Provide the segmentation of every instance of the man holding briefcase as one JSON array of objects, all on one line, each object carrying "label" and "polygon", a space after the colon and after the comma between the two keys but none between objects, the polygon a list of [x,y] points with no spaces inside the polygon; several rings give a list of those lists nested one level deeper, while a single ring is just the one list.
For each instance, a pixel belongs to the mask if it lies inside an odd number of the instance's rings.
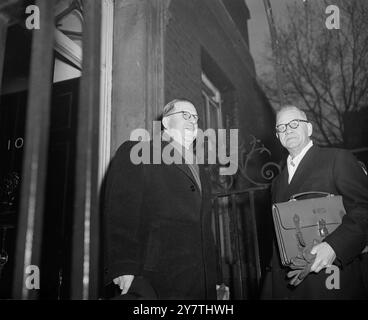
[{"label": "man holding briefcase", "polygon": [[[276,122],[276,134],[281,143],[288,151],[287,165],[278,177],[273,181],[272,190],[272,197],[273,203],[287,202],[293,195],[306,192],[315,191],[337,195],[341,195],[346,213],[343,217],[340,225],[319,243],[307,243],[299,256],[294,259],[289,267],[282,267],[276,242],[274,248],[271,271],[266,277],[263,298],[282,299],[364,299],[368,298],[363,282],[363,272],[368,272],[362,265],[362,252],[367,245],[368,233],[368,178],[356,159],[351,153],[345,150],[332,148],[322,148],[315,146],[310,138],[313,129],[304,112],[294,106],[285,106],[277,113]],[[333,287],[328,285],[331,276],[335,276]],[[333,275],[334,269],[337,274]]]}]

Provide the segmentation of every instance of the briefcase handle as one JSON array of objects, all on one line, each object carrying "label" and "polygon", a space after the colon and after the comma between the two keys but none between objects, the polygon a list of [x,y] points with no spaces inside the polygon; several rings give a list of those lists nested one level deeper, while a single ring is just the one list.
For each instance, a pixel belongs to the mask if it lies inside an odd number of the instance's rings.
[{"label": "briefcase handle", "polygon": [[290,201],[296,201],[299,197],[307,195],[314,195],[312,194],[319,195],[329,196],[333,196],[335,195],[326,192],[314,191],[307,191],[309,192],[304,192],[292,195],[289,200]]}]

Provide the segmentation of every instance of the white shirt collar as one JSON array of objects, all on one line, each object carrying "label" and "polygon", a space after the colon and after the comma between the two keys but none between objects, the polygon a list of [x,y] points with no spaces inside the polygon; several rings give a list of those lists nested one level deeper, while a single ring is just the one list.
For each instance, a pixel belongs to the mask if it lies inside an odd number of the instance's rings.
[{"label": "white shirt collar", "polygon": [[288,179],[288,180],[289,185],[296,171],[299,164],[309,149],[313,146],[313,142],[311,140],[293,160],[290,155],[289,155],[287,159]]},{"label": "white shirt collar", "polygon": [[294,164],[295,168],[299,165],[300,162],[303,158],[307,152],[313,145],[313,141],[311,140],[302,150],[299,154],[292,159],[291,155],[288,156],[287,160],[288,166],[291,162],[291,159]]}]

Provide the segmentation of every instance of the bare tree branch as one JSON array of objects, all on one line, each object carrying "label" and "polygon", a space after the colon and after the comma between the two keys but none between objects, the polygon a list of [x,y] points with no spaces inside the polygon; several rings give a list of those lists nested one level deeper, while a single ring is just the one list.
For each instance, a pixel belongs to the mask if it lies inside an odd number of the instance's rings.
[{"label": "bare tree branch", "polygon": [[[333,3],[329,0],[323,1],[303,4],[297,3],[287,7],[288,17],[277,25],[278,47],[278,63],[281,63],[284,83],[282,84],[288,103],[296,104],[307,112],[315,128],[315,140],[327,145],[342,145],[344,134],[344,119],[347,112],[355,111],[368,105],[368,32],[368,0],[334,0]],[[275,106],[280,104],[277,94],[274,71],[269,71],[260,76],[262,85],[271,103]],[[325,10],[329,4],[335,4],[340,8],[340,30],[328,30],[325,26],[326,17]],[[272,57],[265,61],[270,64],[275,62]]]}]

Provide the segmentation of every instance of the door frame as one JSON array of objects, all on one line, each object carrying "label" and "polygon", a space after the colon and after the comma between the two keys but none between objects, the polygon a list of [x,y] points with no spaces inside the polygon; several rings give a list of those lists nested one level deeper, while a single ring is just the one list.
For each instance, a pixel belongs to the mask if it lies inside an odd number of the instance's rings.
[{"label": "door frame", "polygon": [[114,15],[114,0],[102,0],[101,43],[101,63],[100,100],[100,122],[99,153],[98,186],[100,191],[102,182],[111,158],[111,123],[112,101],[112,76],[113,54],[113,37]]},{"label": "door frame", "polygon": [[[114,8],[114,0],[101,0],[102,13],[101,28],[101,58],[100,69],[101,73],[100,84],[100,103],[99,150],[98,185],[100,189],[105,174],[111,157],[111,121],[112,99],[112,86],[113,42]],[[55,28],[55,50],[65,58],[73,65],[80,69],[82,65],[82,49],[60,31]]]}]

